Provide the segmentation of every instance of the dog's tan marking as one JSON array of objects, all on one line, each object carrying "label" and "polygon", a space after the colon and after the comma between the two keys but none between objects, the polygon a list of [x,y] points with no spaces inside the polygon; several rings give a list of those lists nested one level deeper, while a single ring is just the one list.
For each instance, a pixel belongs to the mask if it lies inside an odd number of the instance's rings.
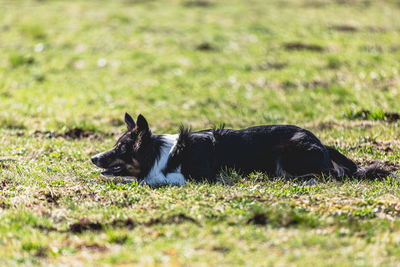
[{"label": "dog's tan marking", "polygon": [[132,163],[130,164],[126,164],[126,167],[128,171],[129,171],[132,176],[136,176],[140,174],[141,170],[140,168],[140,164],[136,159],[132,159]]},{"label": "dog's tan marking", "polygon": [[115,159],[114,161],[108,164],[109,167],[107,168],[111,168],[116,166],[125,164],[125,162],[123,160],[119,159]]}]

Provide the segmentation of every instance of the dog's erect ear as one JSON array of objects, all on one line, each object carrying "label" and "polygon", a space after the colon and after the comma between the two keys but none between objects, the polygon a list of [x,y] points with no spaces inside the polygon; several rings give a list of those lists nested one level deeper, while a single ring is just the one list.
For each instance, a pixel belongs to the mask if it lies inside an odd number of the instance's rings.
[{"label": "dog's erect ear", "polygon": [[140,113],[137,119],[137,130],[140,132],[146,133],[144,132],[150,132],[150,129],[147,121],[143,115],[141,114]]},{"label": "dog's erect ear", "polygon": [[127,113],[125,113],[125,121],[127,128],[129,131],[135,128],[136,126],[136,124],[132,117]]}]

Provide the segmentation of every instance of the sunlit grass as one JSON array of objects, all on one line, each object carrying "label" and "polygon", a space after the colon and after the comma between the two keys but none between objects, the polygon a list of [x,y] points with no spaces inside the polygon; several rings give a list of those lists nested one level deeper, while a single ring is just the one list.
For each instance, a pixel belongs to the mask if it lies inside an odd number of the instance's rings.
[{"label": "sunlit grass", "polygon": [[[145,114],[154,133],[175,133],[182,122],[196,130],[226,123],[226,127],[239,128],[261,124],[295,124],[311,130],[326,144],[332,145],[361,164],[369,164],[377,159],[387,168],[394,170],[400,165],[399,132],[400,93],[399,86],[400,36],[398,32],[400,6],[394,1],[220,1],[200,0],[122,1],[0,1],[0,206],[0,265],[79,264],[200,265],[394,266],[399,260],[400,223],[399,181],[392,177],[379,181],[359,181],[349,178],[342,180],[318,179],[313,183],[298,179],[286,180],[255,173],[246,178],[226,170],[217,184],[188,184],[182,187],[151,188],[123,183],[123,179],[106,180],[89,161],[90,156],[111,147],[117,136],[124,130],[123,114],[127,111],[134,115]],[[85,136],[76,136],[69,130],[86,130]]]}]

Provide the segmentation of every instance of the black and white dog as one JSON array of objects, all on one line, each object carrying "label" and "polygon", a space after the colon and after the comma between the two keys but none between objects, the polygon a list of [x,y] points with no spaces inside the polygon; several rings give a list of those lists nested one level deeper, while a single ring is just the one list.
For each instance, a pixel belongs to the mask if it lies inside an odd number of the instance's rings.
[{"label": "black and white dog", "polygon": [[385,177],[391,174],[388,171],[378,168],[376,164],[366,167],[361,167],[332,147],[323,145],[315,135],[304,129],[290,125],[266,125],[252,127],[240,130],[223,129],[211,129],[193,132],[182,126],[179,134],[172,135],[168,134],[158,135],[152,133],[146,120],[142,115],[138,116],[136,124],[130,115],[126,113],[125,118],[127,130],[119,139],[111,150],[95,155],[91,159],[94,164],[103,169],[102,174],[108,176],[132,176],[137,178],[139,182],[152,186],[173,185],[183,185],[187,179],[215,181],[221,169],[233,169],[244,175],[257,171],[265,173],[270,176],[289,177],[300,177],[320,175],[339,177],[349,176],[371,178]]}]

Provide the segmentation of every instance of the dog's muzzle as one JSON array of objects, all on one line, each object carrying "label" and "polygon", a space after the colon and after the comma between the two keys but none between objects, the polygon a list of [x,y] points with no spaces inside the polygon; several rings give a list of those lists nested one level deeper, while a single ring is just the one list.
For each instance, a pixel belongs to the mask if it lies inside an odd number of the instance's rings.
[{"label": "dog's muzzle", "polygon": [[125,176],[129,174],[127,171],[125,164],[118,162],[118,164],[111,162],[111,163],[106,161],[105,158],[107,158],[108,152],[104,152],[93,156],[91,159],[92,163],[96,166],[103,169],[101,172],[102,175],[107,176]]},{"label": "dog's muzzle", "polygon": [[91,158],[91,160],[94,165],[98,166],[99,162],[99,159],[98,154],[94,156]]}]

